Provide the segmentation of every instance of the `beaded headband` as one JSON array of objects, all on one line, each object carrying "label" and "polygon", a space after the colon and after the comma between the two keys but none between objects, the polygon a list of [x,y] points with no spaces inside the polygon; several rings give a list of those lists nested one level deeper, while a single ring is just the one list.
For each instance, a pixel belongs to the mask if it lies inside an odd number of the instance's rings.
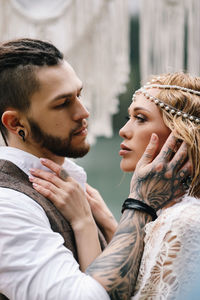
[{"label": "beaded headband", "polygon": [[147,84],[135,92],[132,99],[134,101],[136,97],[136,95],[140,93],[144,95],[146,99],[151,100],[149,101],[153,102],[162,109],[173,115],[180,116],[184,119],[189,119],[189,120],[198,124],[200,123],[200,118],[186,113],[170,105],[159,99],[154,96],[150,95],[147,91],[147,89],[153,88],[166,89],[174,89],[179,90],[200,96],[200,91],[198,91],[183,87],[175,85],[170,85],[152,84]]}]

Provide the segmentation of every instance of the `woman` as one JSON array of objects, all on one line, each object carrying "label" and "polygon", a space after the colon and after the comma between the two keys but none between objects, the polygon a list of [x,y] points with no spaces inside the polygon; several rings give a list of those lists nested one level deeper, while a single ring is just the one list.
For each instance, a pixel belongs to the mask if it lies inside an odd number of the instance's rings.
[{"label": "woman", "polygon": [[[133,96],[133,101],[129,109],[129,120],[120,131],[120,136],[125,139],[121,145],[120,155],[122,155],[121,165],[121,169],[127,172],[134,170],[137,162],[143,152],[147,142],[154,131],[159,137],[161,148],[171,130],[175,130],[178,137],[189,145],[189,156],[192,162],[193,170],[193,179],[188,190],[188,194],[177,203],[176,200],[165,207],[159,213],[159,217],[154,221],[146,225],[145,229],[146,233],[144,250],[137,282],[134,299],[175,299],[182,294],[184,295],[192,281],[198,273],[198,267],[200,259],[200,217],[199,219],[200,210],[200,169],[200,78],[195,78],[187,74],[181,73],[174,73],[152,78],[148,84],[136,92]],[[188,184],[190,180],[184,183]]]},{"label": "woman", "polygon": [[[188,194],[179,201],[175,200],[163,208],[156,220],[146,225],[145,246],[135,291],[134,299],[173,299],[187,290],[189,281],[195,278],[197,261],[200,262],[200,245],[199,241],[200,231],[200,201],[200,187],[199,183],[200,171],[199,161],[200,156],[200,80],[182,72],[153,77],[149,83],[136,92],[133,96],[133,100],[128,110],[129,118],[126,124],[120,131],[120,135],[123,139],[119,153],[122,157],[120,167],[125,172],[133,172],[149,141],[153,132],[159,139],[159,151],[173,129],[178,137],[189,145],[189,156],[193,166],[193,179],[183,183],[188,189]],[[112,215],[106,207],[98,192],[87,185],[87,198],[94,216],[106,234],[109,242],[116,227],[116,223]],[[34,183],[34,188],[56,204],[56,196],[52,197],[47,188],[40,179],[34,177],[30,180]],[[74,230],[79,253],[82,257],[82,261],[86,260],[82,254],[87,247],[88,242],[82,240],[73,227],[72,215],[65,215],[71,223]],[[90,239],[92,259],[98,255],[100,250],[97,239],[93,238],[96,234],[94,229]],[[59,167],[46,160],[42,163],[58,174]],[[91,212],[88,205],[84,202],[86,208],[88,219],[91,220]],[[33,175],[46,179],[45,176],[36,171]],[[63,212],[64,213],[66,204],[61,195]],[[156,168],[162,168],[162,164],[158,164]],[[73,208],[76,216],[76,211],[77,206]],[[155,181],[152,176],[151,185]],[[174,152],[166,154],[173,156]],[[85,268],[89,262],[84,263]],[[82,214],[81,218],[86,219]]]}]

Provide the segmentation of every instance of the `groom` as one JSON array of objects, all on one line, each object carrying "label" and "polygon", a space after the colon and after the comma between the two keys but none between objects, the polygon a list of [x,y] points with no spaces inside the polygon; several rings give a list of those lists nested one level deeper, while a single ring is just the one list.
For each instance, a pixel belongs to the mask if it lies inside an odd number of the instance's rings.
[{"label": "groom", "polygon": [[[0,292],[10,299],[19,300],[52,299],[66,300],[91,299],[101,300],[112,299],[129,299],[136,281],[143,249],[144,225],[152,220],[152,216],[146,211],[133,210],[128,207],[125,209],[116,232],[111,242],[102,253],[88,268],[85,274],[79,270],[73,233],[69,224],[50,201],[37,193],[28,180],[29,168],[41,168],[39,157],[46,157],[61,165],[65,165],[65,157],[83,157],[89,150],[89,145],[87,141],[87,119],[89,114],[81,101],[82,83],[71,66],[65,61],[61,52],[50,43],[32,39],[18,39],[0,45],[0,111],[1,119],[0,128],[7,146],[0,148],[0,275]],[[136,169],[131,185],[130,197],[146,202],[156,210],[172,198],[171,190],[177,190],[177,195],[181,190],[181,186],[174,177],[167,176],[169,189],[165,199],[159,199],[155,202],[157,190],[147,190],[141,199],[140,192],[143,186],[148,183],[148,174],[153,171],[159,183],[160,190],[165,183],[163,179],[163,172],[156,169],[157,161],[161,162],[167,171],[171,165],[166,153],[173,150],[176,146],[177,140],[171,135],[157,158],[153,160],[158,144],[157,136],[153,135],[147,148]],[[174,166],[178,165],[178,161],[184,154],[177,150]],[[187,177],[189,167],[183,171]],[[171,173],[175,176],[180,170]]]}]

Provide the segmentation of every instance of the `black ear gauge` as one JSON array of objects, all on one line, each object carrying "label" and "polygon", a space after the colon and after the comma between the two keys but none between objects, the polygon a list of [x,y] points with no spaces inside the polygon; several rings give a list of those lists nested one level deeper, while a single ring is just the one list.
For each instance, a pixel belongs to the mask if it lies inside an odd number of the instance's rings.
[{"label": "black ear gauge", "polygon": [[23,141],[25,142],[25,133],[22,129],[20,130],[19,130],[18,134],[21,136]]}]

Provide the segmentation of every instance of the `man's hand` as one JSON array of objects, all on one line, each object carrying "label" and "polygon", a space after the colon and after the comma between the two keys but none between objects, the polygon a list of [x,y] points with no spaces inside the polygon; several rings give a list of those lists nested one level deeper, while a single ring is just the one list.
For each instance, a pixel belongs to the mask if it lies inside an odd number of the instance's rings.
[{"label": "man's hand", "polygon": [[137,199],[146,203],[157,210],[167,204],[171,201],[179,198],[184,195],[186,191],[184,181],[192,174],[192,166],[188,159],[187,146],[185,142],[181,142],[171,133],[161,150],[159,154],[155,157],[155,154],[158,148],[158,138],[156,134],[152,134],[151,139],[143,155],[139,161],[136,168],[131,181],[130,193],[129,197]]}]

